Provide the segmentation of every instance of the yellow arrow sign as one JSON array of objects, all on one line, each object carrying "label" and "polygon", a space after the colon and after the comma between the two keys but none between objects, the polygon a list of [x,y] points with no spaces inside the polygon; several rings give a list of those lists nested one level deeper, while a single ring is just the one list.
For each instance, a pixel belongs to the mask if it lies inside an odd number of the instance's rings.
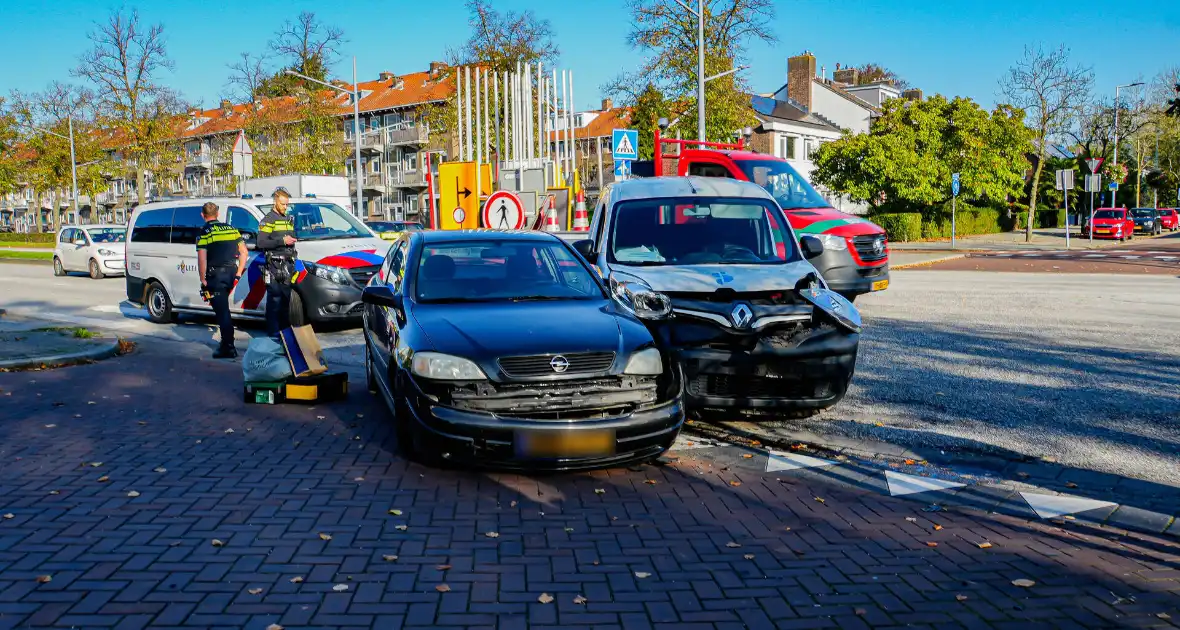
[{"label": "yellow arrow sign", "polygon": [[475,189],[475,162],[447,162],[439,165],[438,179],[440,204],[439,208],[440,228],[444,230],[469,229],[479,228],[479,196]]}]

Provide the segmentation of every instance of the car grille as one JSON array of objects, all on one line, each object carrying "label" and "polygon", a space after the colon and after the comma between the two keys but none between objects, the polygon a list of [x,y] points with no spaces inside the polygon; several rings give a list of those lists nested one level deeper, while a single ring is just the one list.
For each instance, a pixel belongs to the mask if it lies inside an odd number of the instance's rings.
[{"label": "car grille", "polygon": [[703,396],[725,398],[821,398],[829,395],[830,385],[807,381],[749,376],[734,376],[722,374],[698,374],[688,385],[689,393],[695,396]]},{"label": "car grille", "polygon": [[559,374],[566,375],[581,375],[603,373],[608,372],[614,362],[615,354],[611,352],[583,352],[557,355],[553,354],[512,357],[506,357],[499,359],[500,368],[506,375],[516,378],[525,378],[545,376],[551,376],[559,373],[552,367],[551,363],[554,357],[561,356],[565,358],[568,363],[568,368]]},{"label": "car grille", "polygon": [[658,384],[655,378],[626,376],[572,381],[556,381],[522,384],[484,383],[455,387],[441,397],[445,405],[447,398],[455,408],[510,417],[550,420],[601,418],[623,415],[656,403],[658,398]]},{"label": "car grille", "polygon": [[349,269],[348,272],[354,281],[363,288],[369,281],[378,271],[380,267],[378,264],[373,266],[357,267]]},{"label": "car grille", "polygon": [[[852,238],[853,244],[860,259],[867,263],[879,262],[886,259],[888,255],[886,247],[885,238],[883,235],[865,235]],[[879,242],[880,248],[880,252],[876,252],[876,246]]]}]

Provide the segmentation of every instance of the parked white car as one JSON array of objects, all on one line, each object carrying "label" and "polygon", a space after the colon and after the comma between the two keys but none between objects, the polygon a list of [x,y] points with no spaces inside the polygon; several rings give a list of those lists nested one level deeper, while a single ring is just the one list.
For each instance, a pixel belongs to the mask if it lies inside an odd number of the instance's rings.
[{"label": "parked white car", "polygon": [[53,263],[55,276],[63,276],[72,271],[86,272],[94,279],[101,279],[108,275],[125,275],[125,253],[126,227],[119,225],[86,225],[84,226],[63,226],[57,235]]}]

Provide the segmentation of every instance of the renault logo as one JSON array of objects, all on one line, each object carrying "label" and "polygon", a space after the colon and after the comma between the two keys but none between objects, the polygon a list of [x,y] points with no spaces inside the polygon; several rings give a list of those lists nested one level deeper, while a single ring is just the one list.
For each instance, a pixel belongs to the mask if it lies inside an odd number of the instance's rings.
[{"label": "renault logo", "polygon": [[753,318],[753,314],[749,306],[742,304],[738,304],[733,310],[731,314],[731,318],[736,327],[741,328],[747,327],[751,322]]},{"label": "renault logo", "polygon": [[562,373],[566,371],[569,367],[569,361],[563,356],[558,355],[552,358],[550,362],[550,365],[555,372]]}]

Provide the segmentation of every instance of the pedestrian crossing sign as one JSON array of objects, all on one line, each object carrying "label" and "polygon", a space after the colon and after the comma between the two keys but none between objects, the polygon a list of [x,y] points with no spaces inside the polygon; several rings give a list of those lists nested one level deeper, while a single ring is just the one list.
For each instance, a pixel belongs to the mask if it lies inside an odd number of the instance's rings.
[{"label": "pedestrian crossing sign", "polygon": [[612,134],[612,153],[615,160],[634,160],[638,159],[637,150],[638,136],[637,130],[615,129]]}]

